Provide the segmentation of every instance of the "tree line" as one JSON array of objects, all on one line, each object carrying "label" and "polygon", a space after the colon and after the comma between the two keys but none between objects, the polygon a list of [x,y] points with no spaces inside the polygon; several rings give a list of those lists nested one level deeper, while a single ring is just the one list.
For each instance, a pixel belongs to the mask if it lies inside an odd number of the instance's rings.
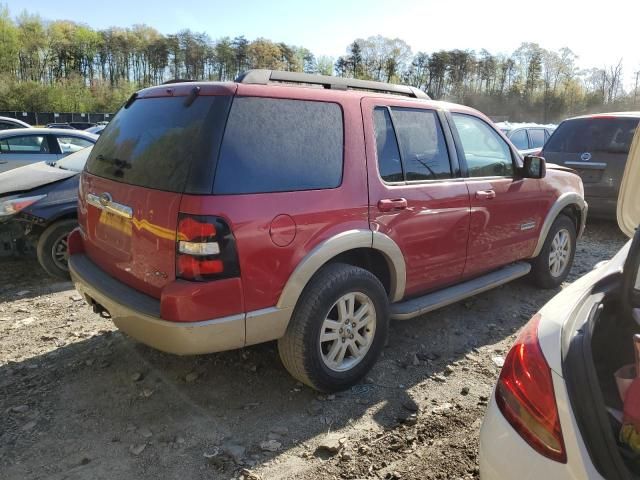
[{"label": "tree line", "polygon": [[576,55],[569,49],[547,50],[534,43],[524,43],[511,54],[494,54],[484,49],[479,51],[458,49],[414,53],[409,45],[401,39],[378,36],[354,40],[340,57],[315,56],[308,48],[260,38],[249,40],[242,36],[213,39],[208,34],[186,30],[166,35],[149,26],[113,27],[101,30],[68,20],[47,21],[26,11],[13,18],[6,6],[0,12],[0,110],[58,111],[114,111],[136,89],[173,79],[230,80],[251,67],[314,73],[410,84],[427,92],[432,98],[453,101],[476,107],[488,114],[516,121],[558,121],[568,115],[602,110],[635,108],[638,104],[638,84],[629,92],[624,89],[622,59],[611,65],[588,69],[578,69]]}]

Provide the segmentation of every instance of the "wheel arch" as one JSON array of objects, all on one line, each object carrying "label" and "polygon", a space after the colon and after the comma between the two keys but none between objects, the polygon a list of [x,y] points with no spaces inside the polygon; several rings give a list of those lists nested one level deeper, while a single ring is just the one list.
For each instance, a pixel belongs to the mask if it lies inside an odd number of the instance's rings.
[{"label": "wheel arch", "polygon": [[[406,266],[403,255],[399,247],[391,238],[384,234],[363,229],[343,232],[323,241],[311,250],[298,265],[287,281],[276,306],[280,309],[294,308],[300,295],[305,287],[318,270],[325,265],[334,261],[344,261],[367,269],[379,278],[387,290],[389,298],[391,302],[399,301],[404,295],[406,280]],[[383,258],[385,262],[385,268],[381,270],[377,268],[372,269],[356,259],[360,259],[369,252],[371,256],[368,260]],[[384,274],[389,275],[385,280]]]},{"label": "wheel arch", "polygon": [[586,221],[587,209],[587,205],[583,197],[574,192],[567,192],[558,197],[548,212],[541,229],[536,246],[531,258],[537,257],[540,253],[543,247],[548,234],[554,222],[559,215],[564,213],[574,220],[576,227],[576,233],[579,238],[584,228]]}]

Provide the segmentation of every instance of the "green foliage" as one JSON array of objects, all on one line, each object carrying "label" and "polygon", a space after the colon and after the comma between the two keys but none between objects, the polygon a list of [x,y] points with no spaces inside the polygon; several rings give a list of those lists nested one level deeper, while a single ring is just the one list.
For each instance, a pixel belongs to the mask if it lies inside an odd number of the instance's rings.
[{"label": "green foliage", "polygon": [[580,71],[576,66],[576,55],[569,49],[547,50],[534,43],[524,43],[509,56],[460,49],[413,53],[409,45],[401,39],[378,36],[356,39],[347,46],[346,54],[336,59],[324,56],[317,57],[306,48],[260,38],[250,41],[243,36],[213,40],[208,34],[184,30],[167,36],[146,25],[99,30],[68,20],[47,21],[26,11],[13,18],[6,6],[0,5],[0,110],[67,111],[114,111],[137,89],[175,79],[231,80],[248,68],[263,68],[335,75],[388,82],[403,82],[427,91],[434,98],[460,102],[478,108],[488,114],[516,121],[557,121],[569,115],[601,110],[638,108],[638,92],[625,93],[622,83],[622,63]]}]

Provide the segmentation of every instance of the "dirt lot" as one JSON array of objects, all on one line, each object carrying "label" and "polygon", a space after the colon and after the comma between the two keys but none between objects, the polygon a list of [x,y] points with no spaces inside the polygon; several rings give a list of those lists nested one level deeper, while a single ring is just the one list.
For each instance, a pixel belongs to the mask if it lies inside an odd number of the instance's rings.
[{"label": "dirt lot", "polygon": [[[382,478],[425,479],[474,478],[478,476],[477,438],[487,399],[498,374],[497,357],[505,355],[519,328],[556,292],[535,290],[524,279],[416,320],[393,323],[389,346],[366,381],[350,390],[333,396],[321,396],[296,382],[282,369],[274,343],[221,354],[183,358],[160,353],[137,343],[114,330],[110,322],[92,313],[69,283],[52,281],[29,259],[1,259],[0,270],[0,477],[7,479],[222,478],[269,479]],[[626,241],[614,224],[592,222],[579,245],[570,281],[589,271],[598,262],[612,256]]]}]

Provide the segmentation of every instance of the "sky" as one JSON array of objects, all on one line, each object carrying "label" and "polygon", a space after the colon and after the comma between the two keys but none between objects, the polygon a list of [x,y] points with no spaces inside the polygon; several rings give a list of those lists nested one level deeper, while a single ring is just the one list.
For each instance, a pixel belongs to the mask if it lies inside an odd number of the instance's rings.
[{"label": "sky", "polygon": [[123,27],[142,23],[153,27],[166,34],[188,29],[199,32],[205,31],[213,38],[242,35],[249,39],[263,37],[309,48],[316,55],[340,56],[354,39],[378,34],[405,40],[415,52],[457,48],[478,50],[485,48],[493,53],[511,53],[523,42],[535,42],[548,49],[570,48],[579,56],[578,65],[583,68],[616,64],[622,57],[626,86],[635,82],[635,72],[640,71],[640,48],[633,32],[637,31],[640,12],[640,0],[530,0],[519,2],[504,0],[360,0],[268,1],[246,0],[227,1],[213,0],[153,0],[110,0],[106,2],[67,0],[4,0],[13,16],[25,9],[48,20],[67,19],[86,24],[98,29],[113,26]]}]

